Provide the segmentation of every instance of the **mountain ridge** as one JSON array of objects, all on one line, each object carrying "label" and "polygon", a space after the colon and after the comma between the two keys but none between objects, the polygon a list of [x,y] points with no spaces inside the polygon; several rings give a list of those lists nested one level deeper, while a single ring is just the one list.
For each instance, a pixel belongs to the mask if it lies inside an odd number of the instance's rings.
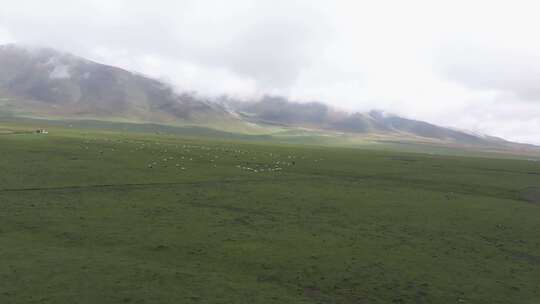
[{"label": "mountain ridge", "polygon": [[345,133],[360,136],[377,135],[394,139],[423,140],[455,144],[489,146],[502,146],[521,145],[496,137],[442,127],[427,122],[406,118],[380,111],[348,113],[319,102],[298,103],[283,97],[266,95],[258,100],[246,102],[227,97],[206,98],[190,93],[178,93],[170,85],[142,74],[103,64],[50,48],[29,48],[11,44],[0,46],[0,113],[9,113],[16,116],[49,117],[56,118],[113,120],[176,125],[182,124],[210,126],[220,129],[248,130],[260,132],[275,132],[274,128],[289,129],[302,128],[334,133]]},{"label": "mountain ridge", "polygon": [[[218,105],[201,100],[195,100],[190,94],[177,94],[169,85],[138,73],[134,73],[123,69],[98,63],[66,53],[62,53],[49,48],[27,49],[12,44],[0,48],[0,90],[4,97],[13,97],[26,104],[30,111],[52,116],[117,118],[121,117],[144,121],[174,122],[178,120],[201,121],[211,116],[234,120],[232,116],[228,117],[227,111]],[[26,105],[20,104],[19,109]]]},{"label": "mountain ridge", "polygon": [[369,133],[382,134],[411,134],[422,137],[443,140],[451,140],[469,144],[489,142],[506,143],[504,139],[483,134],[478,134],[435,125],[427,122],[406,118],[379,110],[373,110],[365,113],[357,112],[350,113],[338,110],[319,102],[297,103],[278,96],[265,96],[259,101],[248,103],[233,103],[236,110],[243,114],[245,119],[254,122],[283,125],[295,125],[301,127],[309,127],[315,125],[325,130],[361,134]]}]

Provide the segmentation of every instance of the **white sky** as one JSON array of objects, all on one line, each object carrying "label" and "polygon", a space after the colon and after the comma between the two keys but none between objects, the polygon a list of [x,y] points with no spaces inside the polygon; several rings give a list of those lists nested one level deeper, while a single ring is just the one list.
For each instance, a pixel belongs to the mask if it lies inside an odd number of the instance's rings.
[{"label": "white sky", "polygon": [[13,42],[53,47],[101,62],[126,68],[167,80],[181,90],[195,91],[209,95],[228,94],[249,99],[267,93],[283,95],[298,101],[322,101],[342,109],[363,111],[378,109],[442,125],[486,133],[518,141],[540,144],[540,1],[507,0],[432,1],[276,0],[189,0],[181,1],[47,0],[0,0],[0,43]]}]

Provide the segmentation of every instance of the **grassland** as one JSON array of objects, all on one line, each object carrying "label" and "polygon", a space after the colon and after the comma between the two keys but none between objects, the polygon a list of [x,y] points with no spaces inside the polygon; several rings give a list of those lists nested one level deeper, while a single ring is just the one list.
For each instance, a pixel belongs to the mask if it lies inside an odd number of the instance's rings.
[{"label": "grassland", "polygon": [[9,125],[0,134],[0,303],[540,303],[540,161],[454,156],[357,149],[322,147],[240,141],[244,138],[204,139],[200,136],[114,131],[56,126],[46,135],[24,133],[26,127]]}]

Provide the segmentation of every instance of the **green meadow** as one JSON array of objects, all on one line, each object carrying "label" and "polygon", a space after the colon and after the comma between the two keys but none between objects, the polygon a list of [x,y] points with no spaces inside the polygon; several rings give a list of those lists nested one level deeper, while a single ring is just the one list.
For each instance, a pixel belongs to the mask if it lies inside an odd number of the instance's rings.
[{"label": "green meadow", "polygon": [[10,124],[0,129],[0,303],[440,303],[540,303],[540,162],[530,159],[466,156],[405,152],[385,147],[343,148],[271,142],[268,138],[200,134],[202,130],[186,135],[163,132],[112,130],[52,125],[49,134],[33,134],[33,126]]}]

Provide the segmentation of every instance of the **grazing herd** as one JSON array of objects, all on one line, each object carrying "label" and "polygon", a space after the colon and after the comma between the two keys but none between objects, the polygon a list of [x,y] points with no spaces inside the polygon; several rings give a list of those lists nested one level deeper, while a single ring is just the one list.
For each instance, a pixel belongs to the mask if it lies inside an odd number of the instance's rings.
[{"label": "grazing herd", "polygon": [[[281,172],[287,168],[296,166],[300,162],[309,163],[307,156],[285,155],[279,153],[254,150],[242,149],[237,147],[195,144],[168,142],[120,139],[98,138],[87,138],[81,149],[90,150],[95,146],[99,147],[97,151],[99,157],[103,157],[108,153],[137,153],[139,159],[141,155],[149,160],[141,165],[149,169],[175,168],[181,171],[206,165],[211,168],[227,166],[251,173],[273,172],[277,173]],[[323,161],[323,158],[310,160],[315,163]]]}]

